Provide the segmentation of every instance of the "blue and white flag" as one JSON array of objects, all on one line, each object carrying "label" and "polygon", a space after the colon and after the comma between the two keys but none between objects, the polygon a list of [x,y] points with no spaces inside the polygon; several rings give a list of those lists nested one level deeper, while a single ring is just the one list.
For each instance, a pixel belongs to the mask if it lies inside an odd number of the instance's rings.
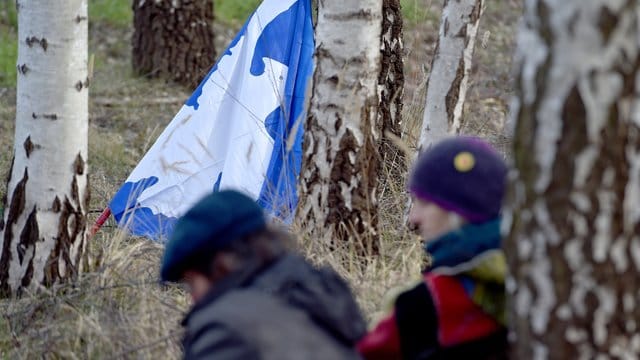
[{"label": "blue and white flag", "polygon": [[164,242],[178,217],[209,192],[230,188],[238,189],[253,197],[270,213],[285,218],[292,216],[297,202],[296,182],[301,166],[305,90],[313,70],[312,56],[314,48],[310,0],[265,0],[253,14],[216,64],[143,158],[111,201],[109,208],[121,227],[125,227],[134,234]]}]

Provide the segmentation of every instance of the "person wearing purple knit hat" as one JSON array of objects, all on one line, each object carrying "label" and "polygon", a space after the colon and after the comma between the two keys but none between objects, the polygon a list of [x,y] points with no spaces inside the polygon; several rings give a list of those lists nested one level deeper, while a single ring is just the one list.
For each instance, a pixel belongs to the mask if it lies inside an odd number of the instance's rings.
[{"label": "person wearing purple knit hat", "polygon": [[410,175],[408,188],[413,200],[408,220],[418,231],[431,258],[430,267],[423,272],[423,280],[415,287],[399,295],[395,301],[393,313],[382,321],[358,343],[358,348],[365,359],[454,359],[471,357],[475,359],[504,359],[507,353],[504,282],[506,271],[506,262],[501,248],[500,225],[500,211],[505,191],[507,168],[501,156],[485,141],[472,137],[456,137],[443,140],[419,156]]}]

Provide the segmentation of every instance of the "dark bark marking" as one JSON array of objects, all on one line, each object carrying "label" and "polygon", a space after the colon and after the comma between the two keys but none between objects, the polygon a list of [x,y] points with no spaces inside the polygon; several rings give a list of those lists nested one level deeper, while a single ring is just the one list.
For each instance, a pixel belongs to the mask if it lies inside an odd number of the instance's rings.
[{"label": "dark bark marking", "polygon": [[41,145],[37,144],[34,144],[31,140],[30,136],[29,135],[23,144],[26,154],[27,158],[29,158],[32,152],[37,149],[41,149]]},{"label": "dark bark marking", "polygon": [[454,121],[454,115],[455,107],[459,100],[460,96],[460,86],[465,75],[464,70],[465,61],[464,57],[461,57],[456,70],[456,74],[454,79],[445,98],[446,109],[447,115],[447,120],[450,129]]},{"label": "dark bark marking", "polygon": [[83,82],[79,80],[80,81],[77,81],[74,87],[75,87],[75,88],[79,93],[82,90],[83,86]]},{"label": "dark bark marking", "polygon": [[23,144],[23,146],[25,150],[27,158],[29,158],[32,151],[33,151],[34,147],[34,146],[29,135]]},{"label": "dark bark marking", "polygon": [[601,7],[600,14],[598,21],[598,26],[603,36],[603,43],[606,44],[608,43],[611,35],[615,29],[619,19],[619,17],[609,9],[607,5]]},{"label": "dark bark marking", "polygon": [[537,12],[538,18],[542,24],[538,27],[539,33],[542,38],[547,46],[553,43],[554,35],[551,30],[552,28],[549,22],[551,17],[550,10],[544,1],[537,1]]},{"label": "dark bark marking", "polygon": [[22,214],[24,210],[26,201],[26,185],[29,178],[27,168],[25,168],[23,177],[18,183],[14,189],[8,211],[2,251],[0,258],[0,296],[2,296],[10,294],[10,288],[8,283],[9,267],[12,260],[12,256],[10,250],[13,237],[13,231],[12,226],[15,225],[18,219]]},{"label": "dark bark marking", "polygon": [[[61,219],[59,232],[61,248],[61,252],[62,260],[66,262],[67,277],[73,279],[77,277],[78,266],[80,265],[80,260],[83,256],[82,251],[85,239],[83,235],[86,229],[87,220],[80,207],[73,207],[67,198],[67,205],[66,207],[69,211],[67,219]],[[81,241],[78,245],[78,253],[76,259],[71,259],[70,252],[71,246],[78,241]]]},{"label": "dark bark marking", "polygon": [[480,18],[483,5],[484,5],[484,0],[477,0],[476,5],[470,14],[470,21],[471,23],[475,23]]},{"label": "dark bark marking", "polygon": [[51,210],[55,213],[56,213],[60,212],[61,208],[61,204],[60,200],[58,196],[56,196],[53,201]]},{"label": "dark bark marking", "polygon": [[[476,0],[475,5],[469,14],[468,24],[473,24],[478,23],[481,15],[483,5],[485,0]],[[465,48],[467,47],[470,39],[467,35],[467,26],[463,26],[457,35],[464,38],[464,44]]]},{"label": "dark bark marking", "polygon": [[81,211],[83,212],[90,208],[89,207],[91,196],[90,178],[88,175],[86,181],[86,186],[85,188],[83,201]]},{"label": "dark bark marking", "polygon": [[78,204],[80,203],[79,198],[79,188],[77,182],[77,178],[74,176],[72,180],[71,187],[71,198],[74,202],[74,204]]},{"label": "dark bark marking", "polygon": [[[10,182],[13,169],[15,161],[15,156],[12,156],[12,158],[9,170],[6,178],[5,183],[8,187],[9,182]],[[4,194],[0,200],[0,205],[2,205],[2,209],[6,209],[7,205],[7,198],[8,188],[7,190]],[[4,220],[4,216],[3,216],[1,217],[0,218],[0,231],[4,230],[5,223]]]},{"label": "dark bark marking", "polygon": [[41,46],[46,53],[48,47],[48,43],[46,39],[45,38],[41,38],[41,39],[34,36],[30,36],[32,37],[27,37],[25,41],[28,47],[32,48],[34,44],[37,44]]},{"label": "dark bark marking", "polygon": [[[16,186],[12,195],[11,204],[9,204],[9,214],[7,218],[7,224],[11,225],[16,223],[19,215],[23,213],[26,200],[26,184],[29,178],[28,174],[28,170],[25,168],[23,177],[20,181]],[[11,238],[11,232],[10,228],[5,234],[5,240]]]},{"label": "dark bark marking", "polygon": [[75,19],[75,22],[78,23],[83,22],[81,21],[86,21],[88,18],[85,16],[77,15]]},{"label": "dark bark marking", "polygon": [[339,117],[337,113],[336,120],[334,124],[334,128],[337,133],[341,127],[343,123],[342,118],[340,115]]},{"label": "dark bark marking", "polygon": [[324,15],[328,19],[338,21],[346,21],[354,19],[362,19],[368,21],[372,21],[373,17],[371,10],[367,9],[363,9],[353,12],[336,14],[330,15]]},{"label": "dark bark marking", "polygon": [[[629,144],[636,144],[633,147],[635,151],[640,153],[640,127],[636,126],[629,126],[626,147],[627,145],[628,148]],[[640,221],[638,221],[627,234],[629,237],[633,234],[640,234]],[[633,270],[634,266],[630,265],[629,267],[630,271],[636,271],[640,269]],[[640,307],[636,307],[639,316],[635,318],[640,318]],[[625,188],[625,192],[621,198],[626,198],[627,194]],[[629,159],[625,157],[625,163],[629,163]],[[628,189],[632,192],[634,190]]]},{"label": "dark bark marking", "polygon": [[377,126],[382,135],[378,145],[379,153],[383,155],[382,163],[389,166],[391,176],[385,177],[382,181],[402,181],[407,165],[405,155],[386,134],[390,133],[401,139],[402,133],[401,129],[404,87],[403,36],[403,19],[399,0],[383,0],[383,18],[381,39],[383,39],[381,50],[381,65],[378,83],[382,89],[378,106],[378,122]]},{"label": "dark bark marking", "polygon": [[[83,235],[86,228],[86,217],[80,208],[73,205],[71,200],[65,197],[61,207],[60,217],[55,245],[44,268],[44,275],[43,284],[50,285],[60,280],[70,279],[72,280],[77,278],[79,262],[83,255],[82,252],[84,239]],[[81,242],[77,259],[72,259],[70,253],[70,249],[77,240]],[[59,272],[59,264],[64,261],[66,272],[64,275]]]},{"label": "dark bark marking", "polygon": [[[578,211],[566,200],[573,188],[573,182],[566,179],[573,179],[575,175],[575,162],[573,158],[558,156],[552,171],[554,175],[545,195],[551,218],[556,220],[554,225],[562,238],[571,238],[573,227],[566,222],[567,214]],[[574,85],[565,100],[561,116],[563,120],[561,140],[558,145],[557,154],[578,154],[588,145],[587,136],[587,111],[578,87]],[[561,281],[567,281],[569,285],[571,281],[570,276],[572,272],[564,261],[552,263],[555,269],[561,269],[562,274],[557,274],[558,278],[553,278]],[[564,301],[569,300],[571,286],[561,287],[557,290],[561,291],[558,297]],[[552,256],[552,259],[558,259],[558,256]],[[555,251],[562,251],[561,247]]]},{"label": "dark bark marking", "polygon": [[462,26],[458,32],[455,36],[458,37],[465,39],[465,46],[467,42],[467,40],[466,42],[467,34],[467,26]]},{"label": "dark bark marking", "polygon": [[79,175],[83,175],[85,170],[85,162],[82,157],[80,153],[79,152],[73,164],[73,167],[75,174]]},{"label": "dark bark marking", "polygon": [[44,51],[46,52],[48,47],[48,43],[46,39],[44,38],[42,38],[40,42],[40,44]]},{"label": "dark bark marking", "polygon": [[17,65],[17,69],[18,73],[23,74],[21,75],[26,75],[30,70],[30,68],[25,64],[21,64],[23,65]]},{"label": "dark bark marking", "polygon": [[[33,263],[33,258],[29,260],[29,264],[27,268],[27,270],[23,278],[22,277],[21,285],[22,287],[26,287],[30,285],[33,279],[34,268]],[[20,294],[20,289],[19,292]]]},{"label": "dark bark marking", "polygon": [[33,119],[37,119],[40,117],[50,120],[58,120],[58,115],[56,114],[40,114],[32,113],[32,117]]},{"label": "dark bark marking", "polygon": [[567,28],[569,33],[571,37],[575,37],[577,30],[578,20],[579,20],[578,16],[574,16],[569,19],[569,20]]},{"label": "dark bark marking", "polygon": [[628,59],[627,55],[624,51],[621,55],[625,58],[618,66],[616,66],[614,70],[620,73],[620,74],[623,79],[623,85],[622,94],[625,96],[629,96],[634,94],[636,85],[636,76],[635,76],[640,68],[640,53],[636,55],[635,59]]},{"label": "dark bark marking", "polygon": [[39,229],[36,214],[37,216],[37,211],[35,205],[27,218],[25,225],[22,230],[19,240],[17,248],[19,262],[22,263],[27,250],[38,242],[39,238]]},{"label": "dark bark marking", "polygon": [[[513,143],[514,153],[514,164],[519,170],[520,177],[524,183],[529,184],[533,183],[539,171],[539,167],[537,163],[530,153],[530,149],[534,149],[534,139],[531,135],[537,132],[538,123],[535,109],[538,109],[543,98],[544,88],[547,80],[546,76],[549,72],[553,62],[553,57],[550,53],[539,67],[535,76],[535,84],[537,93],[534,100],[531,104],[521,103],[517,115],[517,125],[515,131]],[[549,21],[549,17],[542,17],[549,15],[548,9],[545,4],[539,4],[538,8],[539,14],[538,18],[541,23],[540,27],[547,30],[550,26]],[[520,99],[524,98],[522,93],[523,85],[522,71],[519,71],[516,80],[515,88],[518,89]],[[525,202],[530,201],[536,197],[532,187],[526,187]],[[542,36],[548,48],[551,47],[552,38]],[[530,205],[528,204],[522,204],[523,208]],[[512,251],[517,251],[516,247]],[[550,36],[550,32],[546,35]]]}]

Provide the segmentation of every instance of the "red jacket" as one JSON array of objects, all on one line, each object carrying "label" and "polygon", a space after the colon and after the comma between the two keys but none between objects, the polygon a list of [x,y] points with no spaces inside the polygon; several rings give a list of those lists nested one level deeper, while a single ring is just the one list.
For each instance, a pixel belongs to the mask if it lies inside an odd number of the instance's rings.
[{"label": "red jacket", "polygon": [[396,301],[392,314],[383,320],[358,343],[358,349],[366,360],[388,359],[418,359],[453,358],[467,354],[473,354],[474,359],[491,358],[500,358],[505,356],[496,356],[496,352],[503,352],[506,348],[506,333],[503,327],[470,299],[458,277],[428,273],[424,277],[424,282],[412,289],[400,295]]}]

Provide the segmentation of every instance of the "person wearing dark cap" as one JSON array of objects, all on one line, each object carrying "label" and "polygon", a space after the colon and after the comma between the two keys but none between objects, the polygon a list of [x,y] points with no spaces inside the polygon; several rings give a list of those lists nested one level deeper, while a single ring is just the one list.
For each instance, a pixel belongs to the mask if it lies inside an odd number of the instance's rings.
[{"label": "person wearing dark cap", "polygon": [[356,342],[366,331],[366,326],[349,288],[339,276],[329,269],[317,269],[300,257],[286,250],[286,233],[273,229],[267,222],[261,208],[250,198],[236,191],[226,190],[206,196],[177,221],[175,228],[166,246],[161,268],[162,281],[185,282],[195,303],[183,322],[186,329],[184,343],[185,359],[279,359],[360,359],[355,347]]},{"label": "person wearing dark cap", "polygon": [[505,321],[505,287],[506,260],[501,249],[500,224],[500,211],[505,189],[507,168],[501,156],[482,140],[470,137],[456,137],[441,141],[420,155],[409,178],[409,191],[413,199],[408,221],[417,228],[432,262],[418,285],[400,294],[395,300],[392,314],[383,320],[359,342],[358,349],[366,359],[502,359],[507,357],[507,345]]}]

